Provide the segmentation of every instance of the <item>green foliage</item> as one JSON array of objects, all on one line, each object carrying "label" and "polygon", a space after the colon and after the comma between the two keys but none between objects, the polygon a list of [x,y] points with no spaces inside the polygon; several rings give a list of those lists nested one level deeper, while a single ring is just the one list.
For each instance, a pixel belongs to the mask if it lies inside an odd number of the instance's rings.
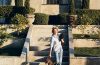
[{"label": "green foliage", "polygon": [[12,17],[17,13],[19,13],[25,15],[25,7],[21,7],[11,6],[1,6],[0,9],[0,16],[8,17]]},{"label": "green foliage", "polygon": [[83,48],[74,48],[75,51],[74,52],[75,56],[82,57],[100,57],[100,47],[87,48],[85,47]]},{"label": "green foliage", "polygon": [[69,12],[71,15],[75,14],[75,1],[74,0],[70,0],[70,8]]},{"label": "green foliage", "polygon": [[23,6],[23,0],[15,0],[15,6]]},{"label": "green foliage", "polygon": [[91,18],[87,16],[89,15],[86,14],[81,15],[83,16],[79,16],[77,22],[80,22],[76,24],[87,25],[91,25],[93,22]]},{"label": "green foliage", "polygon": [[12,12],[13,8],[12,6],[0,6],[0,16],[9,17],[10,13]]},{"label": "green foliage", "polygon": [[100,10],[96,10],[84,9],[80,9],[76,10],[76,14],[78,15],[77,25],[78,24],[82,25],[80,24],[88,25],[86,24],[91,25],[99,25],[100,23]]},{"label": "green foliage", "polygon": [[30,7],[31,8],[25,8],[25,14],[34,14],[35,10],[36,9],[34,9]]},{"label": "green foliage", "polygon": [[0,32],[0,45],[2,45],[6,40],[7,42],[8,34],[1,31]]},{"label": "green foliage", "polygon": [[68,13],[61,13],[63,14],[59,14],[58,17],[58,24],[69,24],[68,19]]},{"label": "green foliage", "polygon": [[35,13],[35,20],[33,24],[42,25],[47,25],[49,20],[49,15],[41,13]]},{"label": "green foliage", "polygon": [[76,39],[100,39],[99,34],[73,34],[73,38]]},{"label": "green foliage", "polygon": [[28,22],[27,18],[20,14],[16,14],[12,19],[12,22],[11,23],[22,26],[23,24],[24,26],[29,23]]},{"label": "green foliage", "polygon": [[25,5],[26,13],[29,14],[34,14],[35,10],[36,9],[31,8],[30,5],[30,0],[25,0],[25,4],[23,5]]},{"label": "green foliage", "polygon": [[29,8],[30,6],[30,0],[25,0],[25,4],[24,4],[26,8]]},{"label": "green foliage", "polygon": [[[0,6],[0,16],[8,17],[12,17],[17,13],[24,15],[27,14],[27,11],[25,7],[21,7],[11,6]],[[30,7],[28,11],[31,13],[34,13],[35,9],[31,8]]]},{"label": "green foliage", "polygon": [[85,9],[89,9],[89,4],[90,0],[83,0],[82,4],[82,8]]},{"label": "green foliage", "polygon": [[1,6],[0,9],[0,16],[5,17],[7,22],[10,22],[12,17],[15,17],[13,16],[17,14],[15,13],[17,13],[21,14],[25,16],[26,13],[27,15],[27,11],[28,11],[33,14],[35,10],[32,8],[29,9],[31,10],[26,10],[26,8],[25,7],[21,7],[11,6]]},{"label": "green foliage", "polygon": [[11,20],[11,23],[14,24],[17,29],[18,34],[19,36],[19,32],[21,32],[23,28],[24,30],[25,26],[30,22],[27,20],[27,18],[20,14],[16,14]]}]

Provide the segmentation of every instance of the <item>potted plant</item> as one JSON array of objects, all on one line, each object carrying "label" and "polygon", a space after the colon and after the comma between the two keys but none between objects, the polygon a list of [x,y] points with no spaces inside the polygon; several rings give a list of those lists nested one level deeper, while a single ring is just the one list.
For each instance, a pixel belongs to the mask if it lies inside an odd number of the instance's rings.
[{"label": "potted plant", "polygon": [[77,16],[75,10],[75,4],[74,0],[70,0],[70,4],[69,17],[69,21],[71,25],[75,25],[75,21],[77,20]]},{"label": "potted plant", "polygon": [[34,17],[36,16],[34,14],[35,10],[34,9],[30,7],[30,0],[26,0],[25,3],[26,16],[29,21],[30,26],[34,21],[36,19]]}]

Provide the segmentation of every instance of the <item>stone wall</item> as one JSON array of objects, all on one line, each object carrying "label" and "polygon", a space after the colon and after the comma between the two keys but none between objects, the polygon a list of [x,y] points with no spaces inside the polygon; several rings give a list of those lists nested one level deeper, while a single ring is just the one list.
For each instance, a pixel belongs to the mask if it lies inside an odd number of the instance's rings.
[{"label": "stone wall", "polygon": [[41,12],[41,8],[42,0],[30,0],[30,6],[33,8],[35,8],[35,12],[40,13]]},{"label": "stone wall", "polygon": [[[63,12],[67,12],[67,5],[63,5],[53,4],[47,4],[47,0],[30,0],[30,6],[33,8],[35,8],[35,13],[43,13],[51,15],[56,15]],[[65,0],[63,4],[67,4],[65,2]]]},{"label": "stone wall", "polygon": [[51,15],[55,15],[59,14],[59,5],[42,5],[41,8],[41,13],[43,13]]},{"label": "stone wall", "polygon": [[100,8],[100,0],[90,0],[90,7],[88,8],[92,9],[96,9],[99,10]]},{"label": "stone wall", "polygon": [[100,47],[100,40],[87,39],[73,39],[74,48],[75,47]]}]

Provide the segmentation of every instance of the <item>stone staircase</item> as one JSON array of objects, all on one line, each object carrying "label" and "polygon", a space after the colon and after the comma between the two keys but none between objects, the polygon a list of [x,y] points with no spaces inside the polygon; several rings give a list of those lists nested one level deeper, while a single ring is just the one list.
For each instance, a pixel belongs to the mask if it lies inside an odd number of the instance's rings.
[{"label": "stone staircase", "polygon": [[[29,53],[28,57],[29,63],[31,65],[46,65],[45,62],[46,58],[48,57],[50,46],[50,39],[52,27],[55,25],[34,25],[32,31],[32,35],[30,41]],[[62,65],[69,65],[69,53],[68,49],[69,51],[68,47],[69,49],[68,41],[67,26],[61,25],[57,27],[59,27],[59,33],[63,32],[65,37],[64,36],[65,40],[65,43],[63,47],[64,52],[63,57],[63,61]],[[55,59],[54,57],[54,53],[52,53],[52,58]]]}]

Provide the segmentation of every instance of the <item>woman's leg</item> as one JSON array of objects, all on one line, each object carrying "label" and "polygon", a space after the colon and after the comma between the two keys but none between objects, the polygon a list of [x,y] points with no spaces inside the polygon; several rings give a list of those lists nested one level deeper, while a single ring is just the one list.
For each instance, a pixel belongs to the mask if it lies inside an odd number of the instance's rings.
[{"label": "woman's leg", "polygon": [[59,64],[59,53],[58,52],[54,52],[56,53],[56,63]]},{"label": "woman's leg", "polygon": [[62,61],[63,55],[63,49],[61,47],[60,52],[60,61],[59,59],[60,63],[59,61],[60,65],[62,65]]}]

